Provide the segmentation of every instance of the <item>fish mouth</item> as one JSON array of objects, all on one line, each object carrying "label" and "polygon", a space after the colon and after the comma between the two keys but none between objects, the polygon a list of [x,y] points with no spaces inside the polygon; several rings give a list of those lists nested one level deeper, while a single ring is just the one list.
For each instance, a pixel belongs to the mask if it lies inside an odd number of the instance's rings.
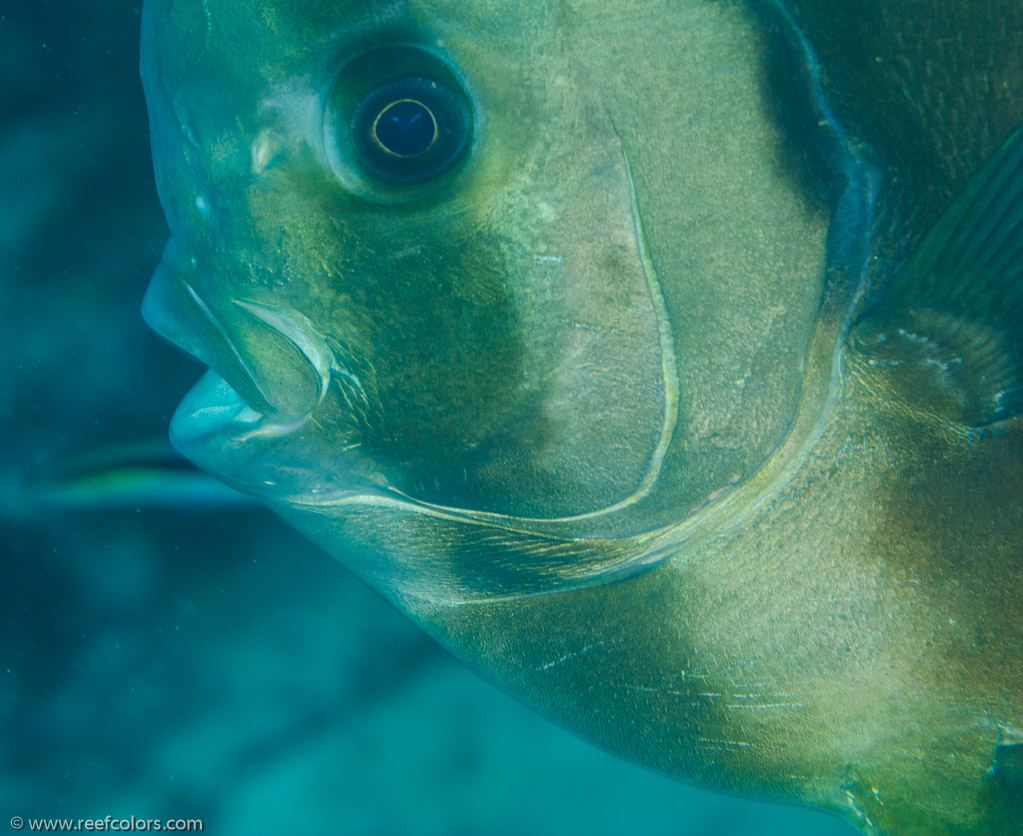
[{"label": "fish mouth", "polygon": [[169,265],[166,253],[152,279],[142,304],[143,318],[152,329],[214,370],[247,405],[258,414],[268,416],[274,425],[285,426],[310,415],[322,402],[330,385],[333,356],[326,340],[305,316],[292,309],[255,299],[230,298],[219,309],[208,303],[182,273]]},{"label": "fish mouth", "polygon": [[[170,423],[170,440],[179,453],[232,487],[267,500],[319,502],[382,490],[388,481],[361,448],[362,431],[379,419],[379,407],[369,374],[358,375],[348,367],[359,368],[344,343],[324,337],[305,316],[291,308],[252,298],[225,298],[219,308],[207,302],[185,277],[191,274],[168,267],[166,255],[154,275],[143,302],[143,317],[153,330],[210,367],[181,401]],[[322,420],[332,428],[330,440],[337,452],[325,457]],[[330,390],[337,390],[337,401],[324,402]]]}]

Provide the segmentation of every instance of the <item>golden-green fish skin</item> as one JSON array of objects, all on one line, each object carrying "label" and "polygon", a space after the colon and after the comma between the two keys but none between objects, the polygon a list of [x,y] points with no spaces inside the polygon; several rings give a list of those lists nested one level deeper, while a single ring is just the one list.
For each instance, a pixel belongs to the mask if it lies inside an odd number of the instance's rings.
[{"label": "golden-green fish skin", "polygon": [[[929,15],[971,15],[957,3],[871,3],[830,14],[831,4],[691,0],[562,2],[147,0],[143,16],[143,66],[160,194],[173,235],[143,307],[151,325],[213,367],[181,404],[171,429],[178,449],[223,480],[259,497],[377,588],[478,671],[561,724],[621,755],[702,785],[830,808],[867,833],[1012,834],[1023,818],[1023,542],[1019,356],[1023,139],[1003,140],[1019,122],[1023,7],[983,3],[959,39],[913,40],[936,29]],[[416,184],[386,183],[358,163],[348,145],[358,106],[380,85],[410,76],[436,79],[466,108],[472,143],[454,168]]]}]

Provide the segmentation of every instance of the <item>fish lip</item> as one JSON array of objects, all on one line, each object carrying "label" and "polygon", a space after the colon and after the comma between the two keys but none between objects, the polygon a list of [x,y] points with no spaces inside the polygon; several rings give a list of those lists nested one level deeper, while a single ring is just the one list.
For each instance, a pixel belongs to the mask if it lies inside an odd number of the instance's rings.
[{"label": "fish lip", "polygon": [[308,430],[309,415],[283,421],[253,409],[227,381],[212,369],[206,372],[181,401],[171,420],[170,441],[179,453],[226,484],[278,507],[298,504],[322,506],[360,496],[379,495],[388,491],[389,485],[371,457],[364,456],[355,443],[340,453],[324,459],[317,434]]},{"label": "fish lip", "polygon": [[169,431],[171,443],[179,453],[232,486],[248,492],[263,493],[271,481],[252,482],[251,474],[262,476],[265,467],[252,468],[250,458],[260,458],[267,445],[292,434],[307,422],[309,415],[280,422],[272,416],[254,410],[229,383],[214,370],[209,369],[196,383],[179,404],[171,420]]},{"label": "fish lip", "polygon": [[188,458],[196,445],[223,433],[227,429],[257,421],[261,414],[255,411],[216,371],[209,369],[180,402],[171,420],[170,429],[171,442],[177,450]]},{"label": "fish lip", "polygon": [[[142,316],[152,330],[217,372],[253,411],[271,416],[281,425],[306,417],[322,403],[329,387],[333,356],[326,340],[305,317],[298,313],[254,299],[229,299],[232,320],[226,320],[189,281],[185,271],[175,269],[179,254],[172,238],[143,298]],[[250,339],[266,342],[262,356],[277,355],[282,361],[275,366],[269,366],[240,346]],[[239,330],[237,317],[244,319]]]},{"label": "fish lip", "polygon": [[273,409],[241,361],[237,350],[212,312],[188,281],[167,263],[173,239],[154,273],[143,299],[141,312],[144,321],[157,334],[219,374],[225,380],[231,379],[235,384],[232,388],[236,393],[245,392],[241,396],[248,405],[260,412],[268,412]]},{"label": "fish lip", "polygon": [[308,414],[281,421],[274,416],[254,410],[231,385],[213,369],[209,369],[185,396],[177,408],[171,420],[170,433],[172,443],[177,451],[194,460],[192,454],[200,444],[217,443],[233,449],[252,439],[270,439],[284,437],[301,428],[309,418]]}]

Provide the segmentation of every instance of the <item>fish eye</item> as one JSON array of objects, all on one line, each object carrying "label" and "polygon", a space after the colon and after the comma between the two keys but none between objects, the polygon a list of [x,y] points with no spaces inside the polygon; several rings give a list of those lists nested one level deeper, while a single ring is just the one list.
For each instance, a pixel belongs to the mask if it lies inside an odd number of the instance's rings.
[{"label": "fish eye", "polygon": [[323,137],[327,159],[336,177],[347,190],[360,197],[379,203],[402,203],[427,197],[452,180],[469,157],[474,143],[474,104],[457,72],[447,61],[427,48],[409,44],[396,44],[357,55],[341,68],[325,96],[323,119]]},{"label": "fish eye", "polygon": [[367,93],[355,108],[351,125],[352,143],[357,158],[369,175],[386,183],[421,183],[445,173],[457,163],[467,148],[469,137],[469,115],[460,99],[440,81],[426,77],[406,77],[383,84]]}]

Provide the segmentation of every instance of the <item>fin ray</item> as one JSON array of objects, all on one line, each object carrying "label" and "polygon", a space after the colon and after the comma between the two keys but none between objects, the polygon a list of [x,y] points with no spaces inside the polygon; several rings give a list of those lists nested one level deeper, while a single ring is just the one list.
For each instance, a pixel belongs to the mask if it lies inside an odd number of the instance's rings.
[{"label": "fin ray", "polygon": [[[980,170],[931,231],[890,284],[880,302],[858,320],[851,343],[861,352],[881,359],[875,361],[906,382],[915,399],[926,398],[949,418],[979,427],[1023,412],[1023,360],[1016,345],[1023,328],[1023,125],[1016,130]],[[926,365],[943,373],[922,375],[918,367]]]}]

